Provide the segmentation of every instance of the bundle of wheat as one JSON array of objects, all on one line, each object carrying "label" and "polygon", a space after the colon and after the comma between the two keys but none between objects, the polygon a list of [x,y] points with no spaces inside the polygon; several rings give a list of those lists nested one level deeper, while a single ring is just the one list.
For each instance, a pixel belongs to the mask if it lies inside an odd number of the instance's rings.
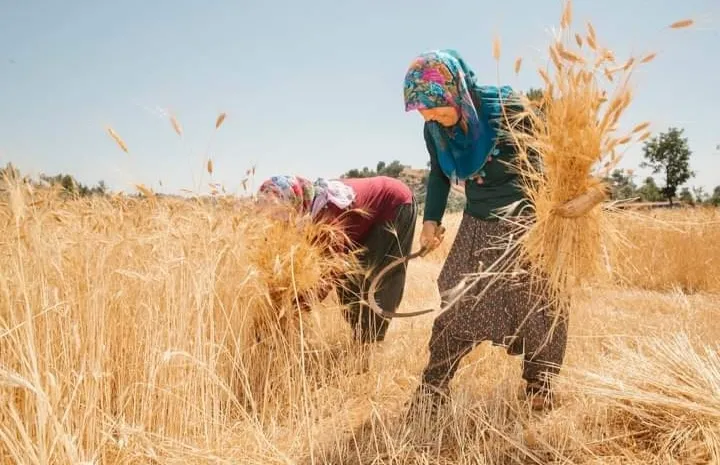
[{"label": "bundle of wheat", "polygon": [[633,92],[629,83],[635,67],[653,60],[655,53],[641,58],[632,57],[618,66],[614,53],[600,44],[592,25],[588,21],[586,35],[571,34],[572,4],[568,1],[564,6],[561,22],[561,31],[548,48],[552,65],[547,69],[537,70],[545,85],[540,98],[532,101],[522,95],[526,111],[507,118],[508,130],[506,136],[521,149],[517,167],[523,181],[523,187],[534,208],[534,215],[521,228],[517,242],[520,260],[527,264],[533,276],[542,276],[550,296],[560,310],[569,305],[573,289],[581,282],[593,279],[605,271],[604,248],[621,243],[621,238],[609,217],[623,214],[609,206],[599,207],[605,196],[604,176],[621,160],[621,150],[632,141],[643,141],[650,136],[648,121],[638,124],[625,134],[619,132],[619,122],[632,101]]},{"label": "bundle of wheat", "polygon": [[284,219],[278,219],[273,211],[256,211],[256,218],[260,221],[253,222],[253,228],[245,231],[248,242],[248,264],[257,271],[262,288],[257,291],[266,297],[266,302],[280,320],[286,318],[288,309],[311,308],[311,303],[316,303],[318,294],[328,288],[342,285],[339,278],[361,272],[355,251],[342,252],[342,244],[347,242],[347,238],[339,228],[331,224],[315,223],[291,210],[287,214]]}]

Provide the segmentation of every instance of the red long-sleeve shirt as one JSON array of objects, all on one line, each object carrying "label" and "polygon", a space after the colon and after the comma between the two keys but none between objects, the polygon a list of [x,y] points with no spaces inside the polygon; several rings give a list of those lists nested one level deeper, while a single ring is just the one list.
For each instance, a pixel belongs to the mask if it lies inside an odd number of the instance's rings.
[{"label": "red long-sleeve shirt", "polygon": [[[339,221],[342,228],[346,235],[357,245],[363,244],[372,227],[377,224],[394,219],[398,207],[412,202],[413,194],[410,188],[398,179],[384,176],[377,177],[345,179],[340,180],[355,190],[356,197],[353,203],[346,209],[341,209],[329,202],[320,215],[323,221]],[[361,212],[351,210],[361,210]]]},{"label": "red long-sleeve shirt", "polygon": [[[412,202],[413,194],[409,187],[397,179],[384,176],[377,177],[345,179],[340,180],[355,190],[356,197],[353,203],[346,209],[341,209],[329,202],[319,215],[318,221],[338,222],[344,232],[355,247],[363,244],[373,226],[394,219],[398,207]],[[332,289],[331,285],[317,290],[317,297],[321,302]],[[343,244],[346,250],[351,244]],[[327,254],[332,254],[334,250],[328,250]],[[354,211],[359,208],[362,212]],[[334,249],[341,248],[336,245]]]}]

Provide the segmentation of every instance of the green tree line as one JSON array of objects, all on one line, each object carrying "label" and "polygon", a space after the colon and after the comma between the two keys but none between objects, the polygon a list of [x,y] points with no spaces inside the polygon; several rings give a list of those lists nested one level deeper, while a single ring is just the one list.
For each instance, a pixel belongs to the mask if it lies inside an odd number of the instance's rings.
[{"label": "green tree line", "polygon": [[60,188],[65,194],[84,197],[95,195],[104,195],[108,193],[108,189],[105,182],[101,179],[95,186],[89,186],[80,182],[71,175],[63,173],[51,176],[45,174],[41,174],[38,179],[33,179],[28,176],[23,176],[17,168],[11,163],[7,163],[5,167],[0,169],[0,181],[9,180],[23,181],[36,187],[47,187]]}]

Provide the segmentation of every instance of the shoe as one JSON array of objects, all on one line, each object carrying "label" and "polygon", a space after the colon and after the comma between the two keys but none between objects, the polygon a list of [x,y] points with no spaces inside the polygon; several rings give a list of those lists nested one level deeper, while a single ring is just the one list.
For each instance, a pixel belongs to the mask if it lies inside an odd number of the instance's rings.
[{"label": "shoe", "polygon": [[552,410],[554,407],[554,395],[551,389],[544,384],[539,382],[532,383],[528,383],[526,389],[526,396],[533,411],[537,411]]}]

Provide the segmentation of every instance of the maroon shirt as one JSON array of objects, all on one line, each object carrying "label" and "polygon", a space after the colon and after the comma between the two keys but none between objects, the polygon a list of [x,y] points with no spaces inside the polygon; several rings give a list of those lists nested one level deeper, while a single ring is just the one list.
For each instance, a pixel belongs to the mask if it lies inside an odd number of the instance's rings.
[{"label": "maroon shirt", "polygon": [[[318,220],[329,222],[338,221],[343,230],[350,240],[354,242],[354,246],[362,245],[368,234],[373,226],[394,219],[398,206],[412,203],[413,195],[409,187],[397,179],[383,176],[364,178],[343,179],[339,180],[354,189],[356,194],[354,202],[346,209],[341,209],[330,203],[320,212]],[[332,285],[328,285],[316,291],[317,298],[322,302],[332,289]],[[330,254],[341,249],[346,249],[351,245],[344,242],[333,246],[324,252]],[[304,296],[301,296],[301,307],[306,309],[307,303]],[[354,209],[361,209],[363,213],[352,211]]]},{"label": "maroon shirt", "polygon": [[[373,226],[394,219],[398,207],[412,202],[413,194],[409,187],[399,180],[394,178],[383,176],[366,178],[340,179],[340,181],[353,188],[356,194],[355,201],[344,211],[330,202],[321,215],[324,220],[339,220],[346,235],[356,244],[362,244]],[[364,213],[351,211],[353,209],[360,209]]]}]

